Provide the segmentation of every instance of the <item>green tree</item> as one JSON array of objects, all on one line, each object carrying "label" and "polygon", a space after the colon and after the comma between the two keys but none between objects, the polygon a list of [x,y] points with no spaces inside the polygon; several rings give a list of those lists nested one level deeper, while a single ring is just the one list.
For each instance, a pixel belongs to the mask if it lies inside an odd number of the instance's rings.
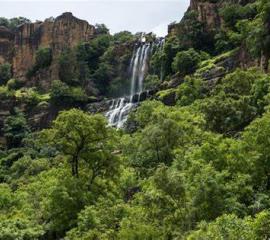
[{"label": "green tree", "polygon": [[66,104],[71,105],[79,103],[83,103],[87,101],[87,96],[84,90],[79,86],[75,87],[69,86],[65,83],[59,80],[55,80],[52,82],[50,95],[51,99],[53,102],[61,105],[62,104]]},{"label": "green tree", "polygon": [[98,34],[109,34],[109,30],[105,24],[96,24],[95,27],[95,33]]},{"label": "green tree", "polygon": [[74,86],[79,85],[79,69],[77,60],[76,55],[74,51],[70,49],[65,49],[61,54],[58,61],[59,65],[59,76],[61,81],[69,85]]},{"label": "green tree", "polygon": [[116,42],[123,43],[130,42],[134,41],[134,37],[132,33],[128,31],[120,31],[122,32],[115,33],[113,36],[114,41]]},{"label": "green tree", "polygon": [[79,110],[74,109],[61,112],[57,119],[53,122],[53,129],[48,132],[52,134],[52,138],[60,152],[67,157],[71,168],[72,175],[79,178],[79,167],[83,164],[85,164],[90,172],[89,181],[90,186],[97,177],[108,176],[113,176],[117,172],[118,162],[117,158],[113,153],[114,147],[113,142],[114,136],[112,130],[107,128],[106,121],[103,117],[98,115],[92,116]]},{"label": "green tree", "polygon": [[35,62],[33,66],[29,69],[27,73],[27,77],[30,78],[36,74],[40,69],[42,69],[46,68],[50,66],[52,61],[52,52],[50,48],[40,48],[36,51],[35,56]]},{"label": "green tree", "polygon": [[187,237],[187,240],[198,240],[202,239],[207,240],[214,240],[218,239],[223,240],[227,239],[228,240],[239,240],[237,239],[250,240],[255,239],[252,230],[247,221],[237,218],[237,216],[233,215],[222,215],[224,216],[218,218],[216,221],[209,224],[204,223],[206,222],[200,224],[200,229],[199,230],[192,233]]},{"label": "green tree", "polygon": [[0,235],[0,239],[3,240],[12,240],[16,239],[29,240],[36,240],[42,237],[44,234],[42,227],[30,221],[30,220],[18,217],[8,218],[4,218],[0,216],[0,230],[1,228]]},{"label": "green tree", "polygon": [[50,48],[40,48],[36,51],[35,58],[35,64],[37,68],[45,68],[49,66],[50,66],[52,59],[52,52]]},{"label": "green tree", "polygon": [[9,26],[9,20],[7,18],[1,17],[0,20],[0,26],[3,26],[8,28]]},{"label": "green tree", "polygon": [[4,122],[4,127],[3,129],[5,138],[6,138],[8,148],[15,148],[21,146],[21,144],[22,140],[26,137],[29,132],[29,127],[28,127],[26,119],[24,115],[19,109],[15,108],[11,115],[12,116],[7,117]]},{"label": "green tree", "polygon": [[184,83],[183,83],[179,86],[177,90],[176,95],[177,104],[181,105],[179,106],[184,106],[192,104],[196,99],[199,99],[203,97],[203,86],[202,80],[198,78],[186,77]]},{"label": "green tree", "polygon": [[3,85],[7,83],[7,82],[11,77],[12,76],[11,71],[11,65],[7,63],[3,64],[1,64],[0,67],[0,85]]},{"label": "green tree", "polygon": [[185,75],[193,73],[196,69],[200,61],[200,55],[193,49],[188,49],[190,50],[178,52],[173,61],[172,66],[173,69],[175,73],[178,72],[183,75]]},{"label": "green tree", "polygon": [[253,161],[255,171],[253,172],[254,182],[256,184],[261,188],[266,190],[270,189],[270,180],[269,163],[270,155],[268,151],[267,151],[269,143],[268,138],[269,140],[269,123],[270,115],[267,111],[262,117],[255,120],[248,126],[243,134],[243,138],[247,145],[247,149],[252,150],[256,153],[257,152],[259,156]]}]

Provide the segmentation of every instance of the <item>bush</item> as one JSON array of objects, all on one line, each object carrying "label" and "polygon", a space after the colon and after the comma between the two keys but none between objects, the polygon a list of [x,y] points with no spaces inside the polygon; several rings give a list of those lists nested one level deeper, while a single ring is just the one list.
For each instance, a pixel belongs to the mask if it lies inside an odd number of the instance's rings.
[{"label": "bush", "polygon": [[44,94],[42,95],[38,92],[37,92],[35,88],[23,88],[21,89],[16,91],[15,94],[16,99],[22,102],[27,103],[27,105],[31,106],[35,106],[36,105],[40,102],[49,100],[49,96],[48,94]]},{"label": "bush", "polygon": [[113,38],[114,40],[114,41],[122,43],[130,42],[134,41],[134,37],[131,32],[127,31],[121,31],[121,32],[114,34]]},{"label": "bush", "polygon": [[9,19],[2,17],[0,17],[0,26],[4,26],[12,30],[15,30],[19,25],[27,23],[31,23],[32,22],[28,19],[23,17],[17,17]]},{"label": "bush", "polygon": [[78,70],[79,68],[75,52],[69,49],[66,49],[66,50],[62,52],[59,58],[59,76],[61,81],[69,85],[78,85],[79,83],[79,74]]},{"label": "bush", "polygon": [[3,63],[5,64],[1,64],[0,67],[0,85],[2,85],[6,84],[9,79],[10,79],[12,75],[11,74],[11,65],[8,63]]},{"label": "bush", "polygon": [[7,146],[9,149],[12,148],[20,147],[21,145],[22,140],[26,137],[29,132],[29,127],[28,127],[26,119],[23,113],[19,109],[15,108],[11,116],[7,117],[4,122],[4,126],[3,131],[4,131],[4,135],[7,141]]},{"label": "bush", "polygon": [[50,66],[52,59],[52,52],[50,48],[41,48],[36,51],[35,60],[35,65],[38,69],[42,68],[46,68],[46,67]]},{"label": "bush", "polygon": [[200,61],[200,54],[193,49],[188,49],[190,50],[178,52],[172,63],[172,67],[175,73],[178,72],[182,74],[183,75],[185,75],[193,73],[196,69]]},{"label": "bush", "polygon": [[251,19],[255,17],[257,13],[256,9],[256,5],[252,4],[247,4],[246,6],[242,6],[239,4],[230,4],[228,5],[227,5],[220,10],[220,13],[222,17],[224,20],[226,26],[233,29],[235,28],[237,22],[242,19]]},{"label": "bush", "polygon": [[58,103],[66,103],[83,102],[87,101],[88,98],[84,90],[80,87],[71,87],[66,84],[66,83],[60,81],[60,80],[56,80],[52,82],[51,92],[50,95],[52,100]]},{"label": "bush", "polygon": [[145,80],[144,83],[144,88],[147,89],[151,89],[156,88],[160,85],[161,81],[159,77],[156,75],[148,75]]},{"label": "bush", "polygon": [[6,84],[8,90],[16,90],[22,87],[23,86],[23,82],[19,80],[15,79],[11,79],[7,82],[7,86]]},{"label": "bush", "polygon": [[109,30],[105,24],[96,24],[95,27],[95,33],[98,34],[109,34]]},{"label": "bush", "polygon": [[177,90],[176,95],[177,104],[184,106],[192,104],[196,99],[199,99],[203,97],[203,90],[202,81],[200,78],[196,78],[186,77],[185,80],[185,82],[179,86]]},{"label": "bush", "polygon": [[4,99],[10,97],[14,95],[14,91],[10,91],[6,86],[0,86],[0,99]]},{"label": "bush", "polygon": [[27,73],[27,77],[30,78],[36,74],[36,72],[42,69],[46,68],[50,66],[52,61],[52,52],[50,48],[41,48],[37,50],[35,54],[35,63],[32,68],[29,69]]}]

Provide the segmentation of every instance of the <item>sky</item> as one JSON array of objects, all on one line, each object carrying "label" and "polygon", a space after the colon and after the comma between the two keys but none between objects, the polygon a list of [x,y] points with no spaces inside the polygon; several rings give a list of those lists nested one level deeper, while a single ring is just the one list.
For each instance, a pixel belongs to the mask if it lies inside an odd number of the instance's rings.
[{"label": "sky", "polygon": [[102,23],[106,24],[112,34],[120,31],[127,30],[134,33],[139,32],[154,32],[159,36],[164,36],[167,32],[167,27],[170,23],[175,21],[179,22],[183,16],[189,5],[189,0],[64,0],[49,0],[45,1],[39,0],[0,0],[0,16],[3,17],[9,18],[21,16],[26,17],[33,21],[38,20],[43,20],[51,16],[56,17],[60,15],[64,12],[72,12],[74,16],[86,20],[91,24]]}]

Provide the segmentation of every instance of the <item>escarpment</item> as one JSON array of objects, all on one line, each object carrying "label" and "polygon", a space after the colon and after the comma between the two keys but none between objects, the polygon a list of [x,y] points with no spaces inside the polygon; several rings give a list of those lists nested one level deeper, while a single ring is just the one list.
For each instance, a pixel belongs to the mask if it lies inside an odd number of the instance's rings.
[{"label": "escarpment", "polygon": [[14,33],[5,27],[4,26],[0,26],[0,64],[1,64],[5,62],[12,62],[14,46],[14,37],[15,37]]},{"label": "escarpment", "polygon": [[[78,43],[91,40],[95,33],[95,28],[86,21],[75,18],[72,14],[67,12],[54,19],[51,18],[47,19],[43,22],[27,23],[20,26],[16,29],[14,33],[3,27],[0,28],[0,62],[7,62],[13,65],[13,74],[14,78],[25,80],[27,86],[35,85],[37,81],[42,86],[46,88],[49,84],[51,80],[60,78],[58,76],[57,58],[64,49],[75,47]],[[51,48],[52,58],[52,62],[50,67],[44,71],[44,70],[36,74],[36,76],[26,80],[27,71],[35,64],[35,53],[38,48]],[[43,85],[42,82],[46,82]]]},{"label": "escarpment", "polygon": [[[256,0],[190,0],[190,5],[186,13],[186,15],[190,13],[190,12],[194,12],[198,21],[203,24],[204,30],[207,32],[211,32],[221,28],[223,23],[223,19],[220,13],[220,11],[225,5],[236,4],[245,5],[249,3],[252,3]],[[177,23],[175,24],[171,24],[169,27],[169,34],[174,34],[178,32],[177,29],[179,24]],[[182,21],[186,19],[184,17]]]}]

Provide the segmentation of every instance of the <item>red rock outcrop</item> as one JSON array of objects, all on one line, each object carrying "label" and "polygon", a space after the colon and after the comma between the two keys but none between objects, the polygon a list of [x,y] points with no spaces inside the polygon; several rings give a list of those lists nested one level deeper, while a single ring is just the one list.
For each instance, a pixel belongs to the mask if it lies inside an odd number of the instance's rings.
[{"label": "red rock outcrop", "polygon": [[[48,19],[43,22],[39,22],[24,24],[18,27],[14,33],[13,33],[6,29],[0,28],[0,63],[5,61],[12,63],[14,76],[19,79],[25,79],[25,76],[29,68],[33,66],[35,59],[35,53],[38,48],[43,47],[49,47],[52,51],[53,59],[51,67],[45,72],[43,72],[37,76],[39,81],[48,81],[58,79],[58,74],[57,59],[62,50],[69,47],[75,47],[79,42],[88,41],[95,35],[95,28],[86,21],[78,19],[72,15],[73,14],[68,12],[63,14],[55,19]],[[30,81],[36,81],[34,79]]]},{"label": "red rock outcrop", "polygon": [[12,62],[14,46],[14,34],[8,29],[6,27],[0,26],[0,64],[4,63],[5,62]]},{"label": "red rock outcrop", "polygon": [[[240,4],[245,5],[245,4],[254,2],[256,0],[190,0],[190,5],[187,12],[192,11],[193,11],[197,13],[198,17],[197,16],[198,21],[202,22],[204,26],[204,30],[208,32],[211,32],[221,28],[223,21],[222,17],[220,15],[220,9],[226,5],[229,4]],[[173,24],[169,26],[168,31],[170,35],[172,35],[177,34],[178,30],[177,29],[178,24]]]},{"label": "red rock outcrop", "polygon": [[190,5],[190,10],[196,11],[198,14],[198,19],[199,21],[204,23],[207,30],[213,30],[219,28],[221,24],[222,20],[219,14],[219,10],[221,7],[223,3],[222,2],[214,3],[213,3],[210,1],[191,0]]}]

